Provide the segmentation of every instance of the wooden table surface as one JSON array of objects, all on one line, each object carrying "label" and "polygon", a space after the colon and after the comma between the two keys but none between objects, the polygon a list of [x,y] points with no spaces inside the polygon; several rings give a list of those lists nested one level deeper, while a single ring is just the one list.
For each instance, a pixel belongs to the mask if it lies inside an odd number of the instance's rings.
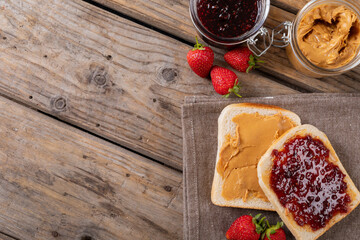
[{"label": "wooden table surface", "polygon": [[[181,106],[186,95],[216,96],[210,81],[196,76],[187,65],[186,54],[193,44],[196,33],[190,21],[187,0],[0,0],[0,138],[0,239],[47,239],[73,239],[86,240],[109,239],[182,239],[182,151]],[[294,70],[287,59],[284,49],[273,49],[263,57],[267,63],[260,69],[249,74],[237,73],[243,86],[242,93],[243,97],[289,94],[301,92],[358,92],[360,88],[360,67],[341,76],[316,79],[303,76]],[[307,0],[271,0],[272,6],[266,26],[273,27],[285,20],[291,20]],[[215,49],[215,63],[224,67],[223,50]]]}]

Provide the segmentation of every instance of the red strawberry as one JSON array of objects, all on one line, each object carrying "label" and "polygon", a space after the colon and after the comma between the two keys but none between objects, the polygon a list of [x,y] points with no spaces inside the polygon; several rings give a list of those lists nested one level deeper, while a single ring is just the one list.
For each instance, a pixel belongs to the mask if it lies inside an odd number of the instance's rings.
[{"label": "red strawberry", "polygon": [[261,233],[265,230],[266,226],[265,221],[264,222],[265,217],[263,217],[259,222],[258,219],[259,219],[261,214],[259,214],[254,217],[253,217],[249,215],[245,215],[240,217],[234,221],[228,230],[226,234],[226,238],[230,240],[259,240],[260,236]]},{"label": "red strawberry", "polygon": [[232,93],[233,93],[239,97],[241,97],[241,95],[239,95],[240,88],[237,75],[232,71],[222,67],[216,66],[215,66],[211,69],[211,73],[210,73],[213,86],[216,92],[225,97],[227,97]]},{"label": "red strawberry", "polygon": [[255,64],[259,63],[263,63],[263,61],[258,60],[258,57],[254,56],[252,52],[246,47],[240,47],[226,53],[224,56],[225,61],[232,67],[237,70],[241,72],[245,72],[247,73],[252,69],[258,68],[260,67]]},{"label": "red strawberry", "polygon": [[279,222],[275,225],[274,226],[270,226],[268,222],[267,223],[269,228],[262,234],[262,239],[267,240],[286,240],[286,236],[284,230],[282,229],[283,223],[284,222]]},{"label": "red strawberry", "polygon": [[193,49],[188,52],[187,56],[187,60],[190,67],[197,75],[204,78],[208,76],[214,61],[214,54],[211,48],[207,47],[205,47],[201,44],[198,43],[198,40],[196,36],[196,43]]}]

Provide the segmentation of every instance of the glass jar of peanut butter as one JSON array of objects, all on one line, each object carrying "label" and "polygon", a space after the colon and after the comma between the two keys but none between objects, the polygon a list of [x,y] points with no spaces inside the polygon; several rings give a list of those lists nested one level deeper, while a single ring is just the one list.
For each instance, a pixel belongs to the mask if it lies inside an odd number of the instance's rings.
[{"label": "glass jar of peanut butter", "polygon": [[304,7],[297,15],[291,26],[290,40],[290,44],[285,48],[290,61],[296,69],[305,75],[318,78],[326,76],[338,75],[352,69],[360,64],[360,9],[358,2],[354,2],[341,0],[313,0],[304,6]]}]

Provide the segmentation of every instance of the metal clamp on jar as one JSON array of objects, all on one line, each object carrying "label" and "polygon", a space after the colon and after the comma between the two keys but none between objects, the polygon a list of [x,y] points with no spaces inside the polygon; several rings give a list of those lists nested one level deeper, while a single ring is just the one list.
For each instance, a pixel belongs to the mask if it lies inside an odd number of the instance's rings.
[{"label": "metal clamp on jar", "polygon": [[[242,34],[235,36],[229,36],[218,34],[214,34],[214,31],[209,31],[209,26],[204,26],[202,17],[203,13],[202,6],[203,2],[210,2],[205,0],[190,0],[190,15],[193,23],[197,31],[205,42],[215,46],[228,48],[246,43],[251,51],[257,56],[263,55],[271,46],[278,47],[285,47],[290,61],[297,70],[306,75],[314,77],[322,77],[326,76],[337,75],[356,67],[360,62],[360,9],[358,5],[348,0],[313,0],[306,4],[303,8],[297,15],[293,22],[286,21],[282,23],[274,29],[269,30],[263,26],[269,12],[270,4],[270,0],[261,0],[255,1],[257,5],[256,14],[256,21],[254,21],[252,27]],[[341,28],[342,23],[337,26],[339,19],[325,19],[323,26],[316,26],[324,20],[320,18],[331,10],[338,11],[338,7],[346,9],[353,13],[352,18],[357,19],[354,24],[350,29],[347,37],[351,38],[352,42],[358,43],[358,46],[349,50],[344,47],[338,49],[338,53],[334,52],[329,53],[321,49],[332,41],[332,31],[336,28]],[[318,16],[314,17],[313,22],[310,22],[311,26],[315,26],[315,35],[313,29],[306,29],[304,36],[299,36],[299,25],[301,31],[304,20],[309,21],[308,14],[313,10],[319,12],[318,7],[326,6],[322,13]],[[332,55],[337,54],[343,59],[344,52],[351,52],[351,59],[343,64],[332,64],[329,59],[336,58]],[[312,59],[310,55],[321,56],[330,63],[327,65],[319,61],[316,58]],[[215,6],[206,5],[207,8],[217,8]],[[349,39],[345,39],[342,43],[346,45]],[[310,44],[308,48],[308,52],[304,46]],[[232,15],[224,15],[230,19]],[[306,39],[309,36],[314,39]],[[229,14],[226,12],[219,15]],[[336,27],[331,27],[332,23]],[[324,42],[316,42],[321,40]]]}]

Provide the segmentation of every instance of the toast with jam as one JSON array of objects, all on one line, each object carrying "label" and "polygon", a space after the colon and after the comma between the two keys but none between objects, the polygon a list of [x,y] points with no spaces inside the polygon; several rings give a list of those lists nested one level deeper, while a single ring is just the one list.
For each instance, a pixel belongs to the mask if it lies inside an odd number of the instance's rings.
[{"label": "toast with jam", "polygon": [[239,104],[232,104],[224,108],[218,119],[218,142],[216,163],[211,194],[211,200],[215,205],[232,207],[258,209],[275,211],[274,208],[267,198],[259,185],[257,175],[257,164],[261,157],[275,140],[288,130],[301,124],[299,116],[290,111],[274,106],[250,103],[241,103]]},{"label": "toast with jam", "polygon": [[261,158],[257,167],[259,183],[265,194],[293,235],[299,240],[310,240],[317,239],[336,223],[341,220],[357,207],[360,201],[360,194],[353,182],[340,161],[327,136],[312,125],[302,125],[290,129],[274,142]]}]

